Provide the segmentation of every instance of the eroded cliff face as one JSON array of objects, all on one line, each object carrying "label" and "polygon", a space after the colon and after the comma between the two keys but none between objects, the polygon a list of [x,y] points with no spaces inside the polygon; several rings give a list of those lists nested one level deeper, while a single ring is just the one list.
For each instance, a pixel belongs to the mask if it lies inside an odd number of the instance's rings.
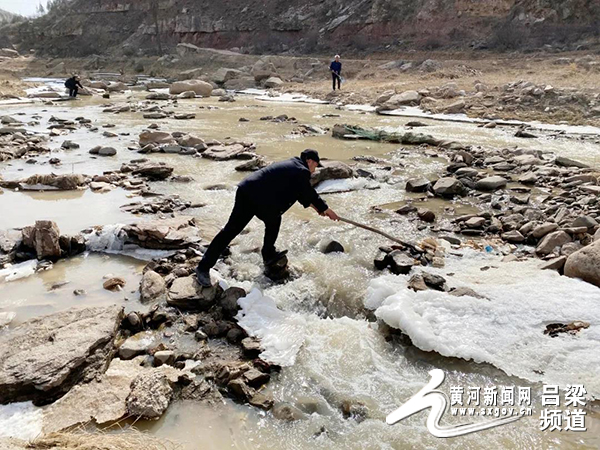
[{"label": "eroded cliff face", "polygon": [[11,38],[23,49],[34,48],[41,52],[63,56],[81,56],[94,53],[118,52],[134,54],[168,49],[181,41],[204,47],[227,48],[237,47],[249,52],[279,52],[291,49],[295,52],[306,53],[331,49],[360,51],[393,49],[489,46],[513,48],[573,41],[600,33],[600,0],[594,0],[340,0],[129,0],[70,0],[55,8],[43,17],[11,28]]}]

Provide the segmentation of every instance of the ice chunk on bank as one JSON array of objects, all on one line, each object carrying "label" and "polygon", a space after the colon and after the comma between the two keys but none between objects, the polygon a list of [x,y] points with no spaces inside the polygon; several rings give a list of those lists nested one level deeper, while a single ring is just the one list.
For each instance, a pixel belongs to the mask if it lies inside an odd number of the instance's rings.
[{"label": "ice chunk on bank", "polygon": [[30,260],[17,264],[16,264],[0,270],[0,281],[8,282],[28,277],[34,274],[38,264],[38,260]]},{"label": "ice chunk on bank", "polygon": [[338,179],[326,180],[321,183],[314,189],[320,194],[339,192],[347,192],[365,189],[376,189],[379,187],[379,183],[362,178],[347,178],[345,179]]},{"label": "ice chunk on bank", "polygon": [[13,403],[5,405],[0,405],[0,438],[16,438],[26,440],[31,440],[35,438],[41,433],[42,427],[43,409],[38,407],[35,407],[32,402],[22,402],[20,403]]},{"label": "ice chunk on bank", "polygon": [[[539,261],[503,263],[496,259],[470,251],[462,258],[447,258],[446,269],[427,269],[442,276],[453,271],[454,276],[448,279],[450,286],[468,286],[490,300],[470,297],[455,297],[446,293],[432,290],[415,292],[406,288],[408,277],[401,276],[395,277],[403,286],[395,285],[395,293],[390,295],[386,285],[391,282],[384,277],[372,281],[365,300],[366,306],[376,310],[376,315],[390,326],[403,330],[417,347],[426,351],[435,351],[443,355],[490,363],[511,375],[534,381],[542,381],[564,387],[568,384],[584,384],[589,394],[600,398],[600,379],[596,376],[600,364],[600,354],[597,350],[600,343],[600,289],[579,280],[559,276],[556,272],[538,270]],[[554,322],[569,323],[576,320],[590,322],[590,327],[574,335],[563,334],[553,338],[543,333],[547,325]],[[481,266],[491,266],[489,270],[481,271]]]},{"label": "ice chunk on bank", "polygon": [[238,300],[241,309],[236,317],[238,323],[249,335],[258,337],[261,341],[261,345],[264,350],[259,357],[269,362],[283,366],[290,366],[294,364],[297,354],[305,339],[306,323],[306,318],[299,314],[285,311],[278,309],[273,299],[265,295],[255,287],[247,296]]}]

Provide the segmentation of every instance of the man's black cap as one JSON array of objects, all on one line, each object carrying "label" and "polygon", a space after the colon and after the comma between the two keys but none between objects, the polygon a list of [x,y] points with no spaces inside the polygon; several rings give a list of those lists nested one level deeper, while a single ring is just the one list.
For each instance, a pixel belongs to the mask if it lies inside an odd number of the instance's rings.
[{"label": "man's black cap", "polygon": [[310,159],[317,162],[318,163],[318,167],[322,167],[322,164],[320,163],[320,159],[319,155],[317,151],[312,149],[305,149],[301,154],[301,159],[305,162],[307,161],[306,160]]}]

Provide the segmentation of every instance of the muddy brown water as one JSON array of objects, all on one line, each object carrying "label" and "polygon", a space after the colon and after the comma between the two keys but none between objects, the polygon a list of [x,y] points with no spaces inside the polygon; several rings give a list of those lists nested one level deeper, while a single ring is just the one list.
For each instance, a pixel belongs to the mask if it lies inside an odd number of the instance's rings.
[{"label": "muddy brown water", "polygon": [[[592,410],[588,415],[588,433],[542,433],[538,425],[539,412],[512,425],[451,440],[437,440],[426,431],[424,413],[391,427],[385,424],[385,416],[423,386],[432,367],[444,368],[448,374],[448,384],[497,385],[532,385],[534,404],[540,405],[540,386],[507,375],[492,366],[443,357],[385,341],[374,325],[364,319],[362,306],[366,288],[373,277],[372,260],[378,246],[387,244],[385,239],[345,225],[331,222],[296,205],[285,215],[278,245],[288,249],[295,276],[287,285],[271,285],[261,274],[260,245],[262,241],[262,224],[254,219],[247,232],[234,241],[231,267],[220,266],[224,276],[248,287],[254,283],[276,298],[279,307],[304,316],[307,322],[306,340],[294,366],[284,368],[268,387],[277,399],[301,406],[311,405],[315,412],[294,423],[282,422],[254,408],[226,401],[217,406],[188,402],[174,403],[160,421],[136,423],[139,428],[182,444],[186,449],[378,448],[382,449],[427,448],[600,448],[600,420]],[[103,104],[141,100],[142,93],[127,95],[113,95],[111,101],[83,97],[77,101],[52,106],[40,104],[3,107],[3,112],[27,122],[37,115],[41,123],[28,128],[45,133],[51,116],[69,120],[83,115],[99,127],[98,133],[82,128],[50,140],[51,154],[38,157],[35,165],[19,159],[0,165],[0,175],[9,180],[41,173],[75,173],[96,174],[119,168],[122,163],[141,156],[127,147],[136,146],[138,134],[150,123],[157,123],[163,131],[191,132],[203,138],[225,140],[229,138],[255,142],[258,153],[273,161],[297,155],[305,148],[316,148],[324,158],[352,163],[353,156],[370,155],[388,160],[395,170],[384,170],[365,162],[357,166],[372,172],[375,180],[360,180],[378,187],[323,196],[337,213],[373,225],[401,238],[418,240],[429,234],[417,228],[421,224],[392,212],[407,199],[420,196],[404,192],[406,179],[416,176],[435,177],[443,171],[447,160],[428,156],[413,148],[398,152],[399,145],[334,139],[330,135],[302,136],[291,134],[297,124],[261,121],[259,117],[286,114],[297,119],[298,123],[330,127],[337,123],[396,128],[413,119],[379,116],[322,105],[257,101],[249,96],[238,96],[235,103],[223,103],[214,98],[181,100],[169,110],[196,113],[195,120],[145,120],[140,113],[102,114]],[[78,306],[120,303],[128,310],[141,309],[137,289],[144,261],[121,255],[91,253],[56,263],[51,270],[0,285],[0,310],[17,312],[11,327],[29,318]],[[25,226],[39,219],[56,220],[63,233],[74,233],[93,225],[107,225],[148,219],[121,212],[120,205],[139,199],[120,189],[103,194],[88,191],[62,192],[5,192],[0,195],[0,229]],[[202,223],[207,239],[227,220],[238,182],[246,175],[234,170],[239,161],[217,162],[180,155],[155,154],[142,156],[174,165],[176,174],[193,176],[194,181],[186,184],[163,182],[151,183],[153,190],[207,205],[189,212]],[[431,126],[415,130],[442,138],[498,149],[514,146],[556,152],[600,167],[600,145],[550,137],[528,140],[514,138],[514,128],[481,129],[474,125],[420,119]],[[467,200],[452,202],[431,199],[425,204],[445,219],[479,210]],[[362,422],[344,418],[336,405],[347,399],[362,401],[370,410],[369,418]],[[125,277],[127,283],[123,292],[109,292],[102,289],[103,278],[109,275]],[[99,144],[116,147],[118,154],[111,158],[92,157],[87,150]],[[319,250],[333,237],[346,248],[345,254],[325,255]],[[60,144],[67,139],[80,143],[80,149],[62,151]],[[110,139],[101,135],[106,124],[116,125],[108,131],[123,134]],[[61,166],[48,165],[49,157],[61,158]],[[224,184],[221,190],[204,190],[214,184]],[[86,290],[84,297],[72,294],[76,288]],[[383,212],[373,213],[370,207],[383,205]],[[340,117],[322,117],[331,113]]]}]

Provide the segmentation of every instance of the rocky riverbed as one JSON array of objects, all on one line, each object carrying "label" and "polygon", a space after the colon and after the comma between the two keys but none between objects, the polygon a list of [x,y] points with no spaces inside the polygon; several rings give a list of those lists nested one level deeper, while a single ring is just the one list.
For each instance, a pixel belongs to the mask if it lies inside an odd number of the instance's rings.
[{"label": "rocky riverbed", "polygon": [[[251,440],[263,448],[295,446],[363,448],[377,438],[377,447],[439,445],[424,437],[420,419],[399,428],[387,427],[384,417],[424,384],[431,367],[444,368],[451,383],[528,385],[539,402],[542,383],[584,383],[588,391],[590,429],[582,444],[593,446],[600,440],[593,400],[600,392],[596,378],[600,273],[599,136],[573,128],[556,131],[536,124],[468,123],[376,114],[364,108],[318,104],[307,98],[255,96],[223,91],[202,80],[141,86],[95,79],[84,99],[64,102],[58,99],[4,108],[0,133],[0,204],[0,381],[0,437],[31,438],[81,424],[105,427],[123,420],[194,449],[194,442],[211,427],[217,445],[236,445]],[[285,216],[278,244],[290,252],[278,267],[263,267],[259,252],[263,226],[253,221],[213,270],[219,284],[204,290],[195,281],[193,271],[211,238],[227,219],[238,182],[247,173],[311,147],[320,150],[325,166],[314,174],[313,184],[338,214],[375,227],[399,239],[397,243],[348,225],[330,222],[296,206]],[[531,416],[516,423],[510,436],[491,431],[488,438],[498,446],[513,446],[525,439],[542,447],[546,440]],[[581,436],[567,432],[558,439],[565,445],[581,445]],[[472,448],[485,446],[475,435],[460,439]],[[222,85],[231,79],[224,69]]]}]

